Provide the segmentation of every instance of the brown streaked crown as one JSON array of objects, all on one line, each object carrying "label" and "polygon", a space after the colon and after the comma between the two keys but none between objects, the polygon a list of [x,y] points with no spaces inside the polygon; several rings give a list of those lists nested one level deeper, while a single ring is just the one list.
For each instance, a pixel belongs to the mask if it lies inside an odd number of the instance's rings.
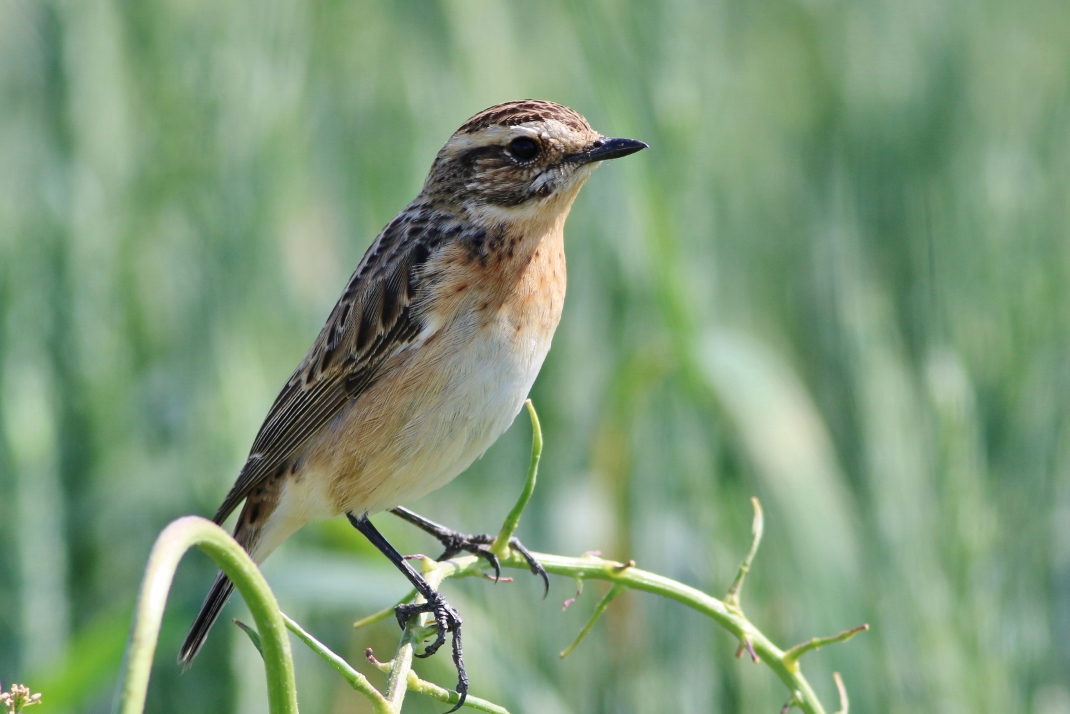
[{"label": "brown streaked crown", "polygon": [[524,99],[499,104],[488,108],[472,117],[457,130],[457,134],[474,133],[491,126],[513,126],[535,121],[556,120],[578,132],[590,132],[591,128],[585,118],[571,108],[550,101],[531,99]]}]

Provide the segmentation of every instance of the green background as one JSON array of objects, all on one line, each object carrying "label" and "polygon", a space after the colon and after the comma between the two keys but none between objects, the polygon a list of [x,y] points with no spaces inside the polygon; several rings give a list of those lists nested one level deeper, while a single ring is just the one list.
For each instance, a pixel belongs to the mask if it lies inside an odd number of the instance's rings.
[{"label": "green background", "polygon": [[[834,702],[831,672],[843,671],[855,712],[1070,712],[1070,4],[1062,0],[754,0],[550,2],[299,0],[0,0],[0,677],[45,691],[41,712],[107,712],[140,573],[155,534],[175,516],[212,513],[229,487],[276,392],[304,354],[371,238],[416,194],[435,151],[468,116],[497,101],[537,96],[574,106],[602,133],[647,140],[650,150],[598,170],[580,196],[566,229],[570,282],[564,318],[533,394],[548,440],[538,490],[518,534],[534,549],[573,555],[597,549],[720,595],[748,546],[751,494],[767,506],[766,540],[743,596],[748,615],[781,646],[869,621],[872,632],[808,656],[803,665],[828,705]],[[766,668],[734,659],[735,641],[696,614],[645,595],[622,596],[568,661],[557,659],[606,587],[595,582],[566,613],[560,607],[575,585],[558,579],[544,602],[536,579],[519,574],[515,584],[449,583],[447,593],[464,615],[472,691],[520,713],[777,712],[788,694]],[[349,624],[406,592],[405,582],[343,520],[306,528],[265,565],[285,610],[354,662],[368,645],[387,657],[399,635],[392,622],[354,633]],[[198,553],[178,572],[151,689],[148,712],[265,712],[263,675],[254,650],[224,618],[191,671],[181,677],[173,657],[211,579],[212,565]],[[495,530],[523,482],[530,432],[523,417],[466,475],[413,507],[470,532]],[[296,655],[303,712],[366,712],[366,707],[327,667],[302,650]],[[376,519],[403,551],[437,553],[434,543],[388,516]],[[454,681],[442,654],[417,669],[439,683]],[[443,705],[411,698],[411,712],[440,712]]]}]

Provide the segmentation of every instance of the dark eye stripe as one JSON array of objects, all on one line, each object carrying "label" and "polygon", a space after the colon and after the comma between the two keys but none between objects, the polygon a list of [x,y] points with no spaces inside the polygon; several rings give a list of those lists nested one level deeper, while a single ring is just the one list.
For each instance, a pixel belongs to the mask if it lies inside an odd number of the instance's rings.
[{"label": "dark eye stripe", "polygon": [[466,151],[461,158],[460,163],[470,170],[476,163],[482,159],[490,157],[496,157],[500,160],[502,158],[500,146],[495,146],[482,146],[473,148]]}]

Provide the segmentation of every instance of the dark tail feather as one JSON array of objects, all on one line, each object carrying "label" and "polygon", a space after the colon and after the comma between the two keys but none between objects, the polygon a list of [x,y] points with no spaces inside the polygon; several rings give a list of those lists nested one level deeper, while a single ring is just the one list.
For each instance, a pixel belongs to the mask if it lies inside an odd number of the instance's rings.
[{"label": "dark tail feather", "polygon": [[183,665],[183,671],[188,669],[204,644],[209,632],[234,590],[234,585],[221,571],[213,584],[180,650],[178,662]]}]

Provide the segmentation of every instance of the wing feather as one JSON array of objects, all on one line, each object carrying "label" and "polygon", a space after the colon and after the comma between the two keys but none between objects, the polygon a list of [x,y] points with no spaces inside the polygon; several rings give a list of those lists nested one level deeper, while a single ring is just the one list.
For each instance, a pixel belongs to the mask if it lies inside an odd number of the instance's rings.
[{"label": "wing feather", "polygon": [[443,241],[444,234],[421,220],[413,221],[405,211],[383,230],[364,256],[308,354],[280,392],[263,423],[237,481],[216,513],[215,522],[222,523],[247,495],[290,458],[298,449],[337,415],[351,401],[359,398],[375,381],[386,358],[413,342],[423,327],[413,308],[422,272]]}]

